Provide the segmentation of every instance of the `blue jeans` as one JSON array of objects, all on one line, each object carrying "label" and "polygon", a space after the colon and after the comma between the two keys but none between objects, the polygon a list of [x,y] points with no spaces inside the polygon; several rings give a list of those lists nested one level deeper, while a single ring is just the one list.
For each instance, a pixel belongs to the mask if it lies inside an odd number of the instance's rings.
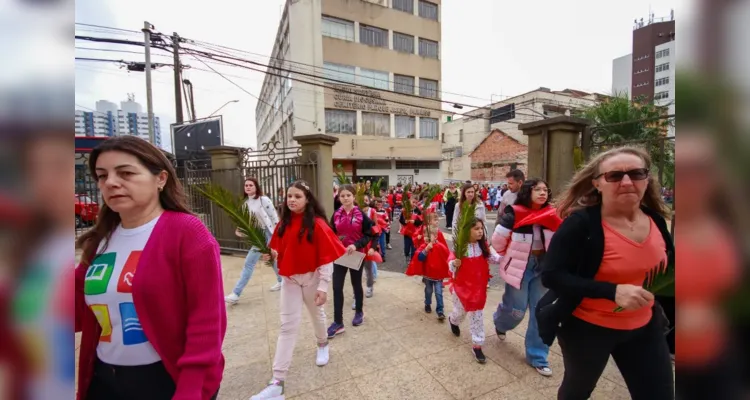
[{"label": "blue jeans", "polygon": [[525,338],[526,358],[528,363],[534,367],[549,367],[548,361],[549,347],[543,343],[539,335],[535,311],[538,302],[547,290],[542,285],[540,274],[540,261],[535,255],[530,255],[522,281],[520,290],[506,284],[502,300],[493,317],[496,329],[501,332],[507,332],[517,327],[524,318],[527,309],[529,309],[529,321]]},{"label": "blue jeans", "polygon": [[408,259],[407,262],[411,260],[412,259],[416,249],[415,249],[413,241],[411,237],[409,236],[405,236],[403,237],[404,243],[404,254],[407,259]]},{"label": "blue jeans", "polygon": [[[252,248],[247,254],[241,275],[233,291],[239,297],[253,275],[256,264],[260,259],[261,255],[256,248]],[[282,280],[278,273],[277,263],[274,261],[272,265],[274,271],[277,277],[277,281],[281,284]],[[266,230],[266,237],[269,243],[271,239],[272,232]]]},{"label": "blue jeans", "polygon": [[380,252],[383,259],[385,262],[386,256],[386,236],[385,232],[381,232],[379,239],[379,242]]},{"label": "blue jeans", "polygon": [[436,281],[428,279],[425,279],[425,305],[431,305],[432,296],[434,292],[436,300],[436,313],[440,314],[444,312],[443,291],[443,285],[442,281]]}]

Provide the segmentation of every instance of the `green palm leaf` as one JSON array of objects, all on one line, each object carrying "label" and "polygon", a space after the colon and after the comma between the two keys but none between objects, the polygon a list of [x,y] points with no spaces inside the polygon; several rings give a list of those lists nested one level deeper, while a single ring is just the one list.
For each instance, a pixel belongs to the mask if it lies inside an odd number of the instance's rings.
[{"label": "green palm leaf", "polygon": [[411,184],[407,184],[403,190],[402,203],[402,213],[404,216],[405,220],[409,220],[412,215],[412,205],[410,200],[410,196],[409,192],[411,188]]},{"label": "green palm leaf", "polygon": [[382,177],[375,182],[371,184],[371,193],[373,197],[373,198],[378,197],[379,199],[380,195],[380,192],[383,180]]},{"label": "green palm leaf", "polygon": [[199,193],[205,197],[212,203],[221,209],[230,219],[234,225],[238,227],[239,232],[245,236],[243,238],[248,245],[256,248],[261,254],[271,254],[271,251],[267,244],[266,233],[266,229],[258,218],[248,210],[247,206],[243,198],[235,195],[225,188],[217,184],[207,184],[205,185],[196,187]]},{"label": "green palm leaf", "polygon": [[454,255],[458,260],[468,255],[468,250],[471,233],[475,220],[476,203],[473,202],[469,204],[461,204],[453,236],[454,250]]},{"label": "green palm leaf", "polygon": [[362,208],[366,207],[365,200],[366,184],[363,182],[361,182],[355,185],[355,200],[358,206]]},{"label": "green palm leaf", "polygon": [[346,174],[341,164],[337,164],[336,174],[336,178],[338,181],[340,185],[349,184],[351,184],[351,181]]},{"label": "green palm leaf", "polygon": [[[657,266],[655,267],[647,273],[642,287],[655,295],[666,296],[675,296],[675,271],[674,264],[669,264],[662,262]],[[617,312],[623,311],[623,308],[618,306],[614,311]]]}]

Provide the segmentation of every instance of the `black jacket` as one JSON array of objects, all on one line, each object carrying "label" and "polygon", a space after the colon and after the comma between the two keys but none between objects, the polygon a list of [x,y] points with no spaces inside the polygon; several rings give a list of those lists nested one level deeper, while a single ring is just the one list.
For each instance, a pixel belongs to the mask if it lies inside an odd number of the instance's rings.
[{"label": "black jacket", "polygon": [[[594,280],[602,261],[604,250],[604,234],[601,215],[601,206],[593,206],[573,212],[565,219],[553,237],[542,263],[542,283],[549,290],[538,303],[536,311],[540,335],[546,344],[551,345],[554,340],[558,328],[573,312],[584,298],[615,300],[616,284]],[[673,265],[675,254],[673,241],[664,218],[653,210],[642,206],[643,212],[647,214],[655,223],[663,237],[667,249],[668,265]]]}]

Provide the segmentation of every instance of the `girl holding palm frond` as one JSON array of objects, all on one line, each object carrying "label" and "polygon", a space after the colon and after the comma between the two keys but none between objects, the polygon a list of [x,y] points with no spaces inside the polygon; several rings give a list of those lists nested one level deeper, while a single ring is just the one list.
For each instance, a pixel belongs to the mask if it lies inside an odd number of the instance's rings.
[{"label": "girl holding palm frond", "polygon": [[591,395],[610,357],[614,358],[633,399],[665,400],[674,398],[674,380],[669,350],[664,335],[668,322],[654,296],[674,286],[674,247],[665,219],[667,209],[659,192],[658,184],[650,174],[651,160],[647,152],[637,147],[620,147],[598,154],[575,175],[557,205],[558,213],[565,219],[553,237],[542,264],[542,282],[549,290],[539,302],[537,317],[540,335],[548,346],[557,334],[564,359],[565,375],[558,392],[558,399],[585,399]]},{"label": "girl holding palm frond", "polygon": [[[260,222],[265,229],[265,235],[268,243],[269,242],[279,220],[276,208],[273,203],[268,197],[263,195],[263,191],[259,185],[257,179],[252,177],[247,177],[244,183],[245,205],[250,213],[255,216],[256,220]],[[239,301],[239,297],[253,275],[256,265],[261,257],[261,253],[254,246],[247,254],[240,277],[231,293],[225,297],[225,302],[231,304],[235,304]],[[275,261],[272,266],[277,278],[277,283],[269,289],[272,291],[277,291],[281,289],[281,281]],[[244,236],[238,230],[235,232],[238,237]]]}]

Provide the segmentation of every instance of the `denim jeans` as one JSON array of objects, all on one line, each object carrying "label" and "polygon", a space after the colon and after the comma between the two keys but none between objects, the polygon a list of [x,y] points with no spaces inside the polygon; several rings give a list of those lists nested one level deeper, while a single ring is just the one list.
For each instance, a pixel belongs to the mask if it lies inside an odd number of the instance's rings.
[{"label": "denim jeans", "polygon": [[416,249],[415,249],[413,241],[411,237],[409,236],[405,236],[403,237],[404,243],[404,256],[408,259],[407,262],[412,260],[410,259],[412,259]]},{"label": "denim jeans", "polygon": [[436,313],[444,313],[443,289],[443,285],[442,281],[436,281],[428,279],[425,279],[425,305],[431,305],[432,297],[434,291],[436,302]]},{"label": "denim jeans", "polygon": [[[247,254],[241,275],[233,291],[239,297],[248,283],[252,276],[256,265],[260,259],[261,255],[256,248],[252,248]],[[274,260],[272,267],[277,277],[277,281],[281,284],[282,280],[278,273],[277,263]],[[269,243],[271,239],[272,232],[266,230],[266,237]]]},{"label": "denim jeans", "polygon": [[380,252],[383,259],[385,262],[386,256],[386,233],[384,232],[380,234],[379,241]]},{"label": "denim jeans", "polygon": [[542,285],[540,274],[540,267],[541,261],[535,255],[530,255],[522,281],[520,290],[506,284],[502,300],[493,316],[494,323],[497,330],[501,332],[507,332],[517,327],[523,319],[528,308],[530,317],[525,338],[526,358],[528,363],[534,367],[549,367],[548,359],[549,347],[543,343],[540,337],[535,313],[536,305],[547,290]]}]

